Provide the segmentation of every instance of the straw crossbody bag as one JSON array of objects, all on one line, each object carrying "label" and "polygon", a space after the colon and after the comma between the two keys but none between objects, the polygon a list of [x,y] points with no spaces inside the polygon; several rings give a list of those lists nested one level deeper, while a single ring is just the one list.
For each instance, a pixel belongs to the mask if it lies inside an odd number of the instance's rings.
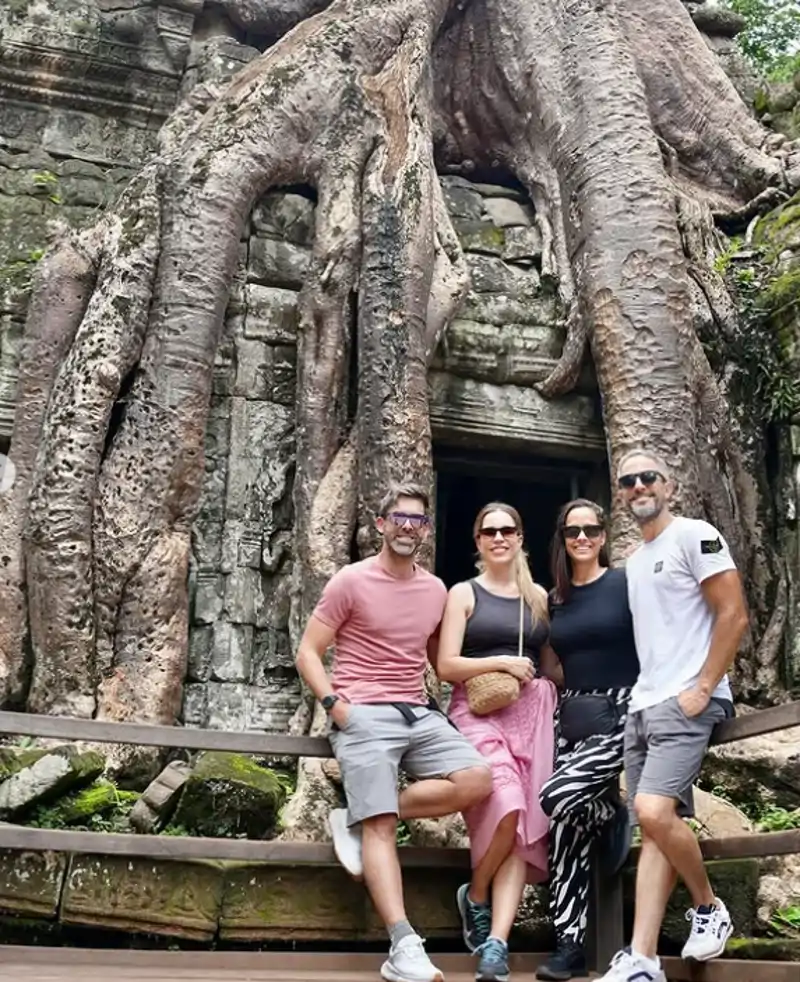
[{"label": "straw crossbody bag", "polygon": [[[500,671],[481,674],[468,679],[465,684],[469,708],[474,715],[483,716],[505,708],[513,703],[519,698],[521,689],[519,680],[509,673]],[[518,656],[523,658],[524,614],[524,600],[520,595],[518,645]]]}]

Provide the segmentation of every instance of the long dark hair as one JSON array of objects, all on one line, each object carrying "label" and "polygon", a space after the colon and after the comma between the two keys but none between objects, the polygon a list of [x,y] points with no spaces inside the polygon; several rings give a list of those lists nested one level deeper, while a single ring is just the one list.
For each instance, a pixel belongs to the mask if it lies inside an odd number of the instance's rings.
[{"label": "long dark hair", "polygon": [[[569,513],[576,508],[588,508],[594,512],[598,524],[606,528],[605,512],[601,506],[589,499],[579,498],[569,502],[562,507],[558,515],[555,532],[552,540],[550,552],[551,573],[554,586],[551,592],[551,601],[556,604],[562,604],[568,601],[572,586],[572,564],[564,543],[563,530]],[[604,543],[597,558],[601,567],[610,566],[607,543]]]}]

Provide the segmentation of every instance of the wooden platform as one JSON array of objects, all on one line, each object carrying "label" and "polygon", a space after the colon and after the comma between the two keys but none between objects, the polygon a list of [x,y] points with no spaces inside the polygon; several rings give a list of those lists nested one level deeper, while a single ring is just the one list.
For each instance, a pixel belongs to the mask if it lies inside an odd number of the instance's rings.
[{"label": "wooden platform", "polygon": [[[372,953],[224,952],[218,951],[186,952],[168,951],[0,946],[0,981],[5,982],[154,982],[378,982],[383,955]],[[800,965],[796,963],[721,959],[702,965],[692,965],[675,958],[664,958],[663,963],[670,982],[799,982]],[[432,960],[445,974],[446,982],[474,982],[475,960],[470,955],[458,954],[433,954]],[[533,973],[545,956],[531,953],[513,953],[510,962],[512,974],[518,982],[533,982]],[[591,982],[577,979],[572,982]]]}]

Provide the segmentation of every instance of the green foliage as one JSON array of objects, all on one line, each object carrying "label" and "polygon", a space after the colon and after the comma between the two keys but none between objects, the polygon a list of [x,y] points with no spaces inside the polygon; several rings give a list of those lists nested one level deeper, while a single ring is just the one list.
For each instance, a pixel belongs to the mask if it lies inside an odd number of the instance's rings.
[{"label": "green foliage", "polygon": [[31,286],[34,268],[44,255],[45,250],[37,248],[28,251],[24,258],[11,262],[0,268],[0,289],[7,288],[24,292],[28,292]]},{"label": "green foliage", "polygon": [[781,327],[787,310],[800,301],[800,271],[794,270],[775,276],[769,265],[769,246],[767,242],[745,249],[740,239],[734,239],[714,263],[715,271],[724,277],[737,303],[739,322],[724,339],[717,336],[704,339],[704,346],[712,366],[721,372],[729,372],[729,389],[737,404],[750,407],[764,422],[786,422],[800,411],[800,378],[782,341]]},{"label": "green foliage", "polygon": [[800,905],[791,905],[775,911],[770,920],[771,933],[784,936],[800,938]]},{"label": "green foliage", "polygon": [[78,830],[101,832],[130,832],[128,817],[131,810],[140,796],[137,792],[122,791],[110,782],[101,780],[87,788],[67,794],[51,804],[37,806],[25,824],[31,827],[53,829],[68,828]]},{"label": "green foliage", "polygon": [[396,830],[396,841],[398,845],[408,845],[411,841],[411,832],[407,824],[402,820],[398,820]]},{"label": "green foliage", "polygon": [[768,804],[761,813],[757,821],[758,831],[770,832],[787,830],[800,828],[800,809],[788,810],[784,808]]},{"label": "green foliage", "polygon": [[58,189],[58,176],[51,172],[46,170],[41,172],[37,172],[32,175],[32,180],[34,187],[34,193],[44,193],[52,203],[58,205],[62,204],[63,200]]},{"label": "green foliage", "polygon": [[759,72],[764,74],[772,81],[789,81],[800,69],[800,4],[795,0],[727,0],[727,5],[743,17],[747,27],[736,39],[739,48]]}]

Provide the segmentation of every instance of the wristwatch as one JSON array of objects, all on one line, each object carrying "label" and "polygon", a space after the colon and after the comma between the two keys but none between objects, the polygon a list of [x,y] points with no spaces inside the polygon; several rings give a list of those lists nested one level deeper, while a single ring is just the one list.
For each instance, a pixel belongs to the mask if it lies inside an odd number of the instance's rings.
[{"label": "wristwatch", "polygon": [[340,697],[336,694],[329,694],[320,700],[322,706],[326,713],[330,713],[331,710]]}]

